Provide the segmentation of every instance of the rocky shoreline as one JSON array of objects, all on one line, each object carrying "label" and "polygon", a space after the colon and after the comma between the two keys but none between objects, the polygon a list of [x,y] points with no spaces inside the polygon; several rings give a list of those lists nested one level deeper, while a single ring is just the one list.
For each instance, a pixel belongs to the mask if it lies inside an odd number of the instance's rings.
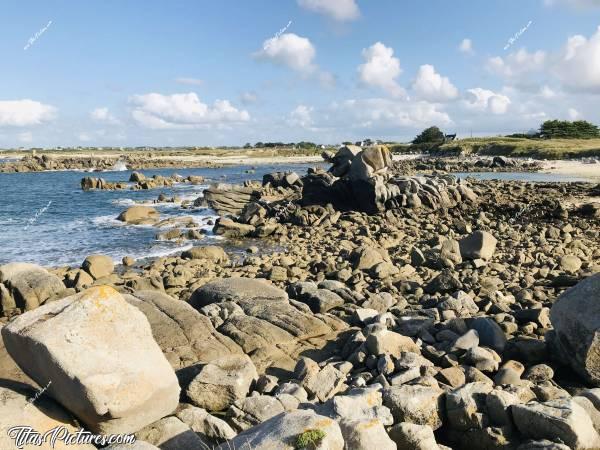
[{"label": "rocky shoreline", "polygon": [[[60,422],[99,433],[135,433],[139,441],[132,447],[106,447],[149,449],[410,449],[600,449],[600,300],[600,186],[589,183],[529,183],[513,181],[462,181],[434,169],[425,177],[419,161],[393,163],[385,146],[362,149],[349,146],[330,156],[330,171],[311,170],[308,174],[276,173],[244,186],[214,185],[198,200],[221,213],[213,231],[237,246],[248,244],[245,256],[228,254],[226,246],[198,246],[179,255],[138,262],[126,258],[117,268],[108,256],[90,255],[79,268],[45,268],[20,262],[0,266],[0,312],[4,345],[0,349],[0,410],[0,448],[15,448],[5,433],[10,426],[30,424],[45,431]],[[122,213],[122,220],[156,224],[161,219],[148,207],[135,206]],[[31,405],[35,413],[23,417],[20,409],[36,394],[35,387],[48,389]]]}]

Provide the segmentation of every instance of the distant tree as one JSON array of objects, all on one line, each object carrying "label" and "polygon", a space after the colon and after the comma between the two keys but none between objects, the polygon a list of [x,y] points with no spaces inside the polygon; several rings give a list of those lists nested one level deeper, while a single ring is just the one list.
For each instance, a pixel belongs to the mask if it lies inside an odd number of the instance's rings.
[{"label": "distant tree", "polygon": [[413,144],[436,143],[443,142],[445,137],[443,132],[436,126],[433,126],[426,129],[420,134],[412,141]]},{"label": "distant tree", "polygon": [[352,145],[352,142],[348,141],[345,141],[341,144],[344,145]]},{"label": "distant tree", "polygon": [[250,143],[246,143],[243,148],[246,149],[252,148],[252,145]]},{"label": "distant tree", "polygon": [[568,121],[548,120],[541,125],[539,136],[546,139],[561,138],[586,139],[600,137],[600,129],[595,125],[589,122],[581,120],[572,122]]},{"label": "distant tree", "polygon": [[264,147],[264,144],[262,142],[258,142],[253,146],[256,148],[260,148]]}]

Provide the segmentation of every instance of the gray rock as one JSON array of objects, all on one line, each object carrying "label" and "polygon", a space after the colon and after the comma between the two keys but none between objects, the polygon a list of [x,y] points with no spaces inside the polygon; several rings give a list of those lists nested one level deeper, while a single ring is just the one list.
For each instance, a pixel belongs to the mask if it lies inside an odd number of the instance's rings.
[{"label": "gray rock", "polygon": [[590,449],[600,447],[600,437],[593,427],[592,421],[584,409],[572,399],[562,399],[544,403],[532,402],[511,407],[515,424],[523,435],[535,439],[547,439],[553,441],[559,440],[574,449]]},{"label": "gray rock", "polygon": [[366,420],[346,419],[340,420],[340,426],[346,447],[357,450],[370,450],[374,448],[384,450],[396,450],[397,446],[389,437],[382,423],[377,419]]},{"label": "gray rock", "polygon": [[257,300],[284,301],[288,299],[287,294],[282,290],[272,285],[265,280],[245,278],[225,278],[210,282],[199,288],[194,292],[190,300],[190,304],[196,308],[200,308],[209,304],[230,301],[237,303],[241,300]]},{"label": "gray rock", "polygon": [[218,411],[225,410],[235,402],[246,397],[252,384],[258,377],[255,366],[247,355],[228,355],[212,361],[203,367],[189,385],[186,392],[194,404],[209,411]]},{"label": "gray rock", "polygon": [[108,276],[114,271],[114,263],[112,259],[108,256],[102,255],[89,255],[83,262],[81,268],[91,275],[94,279],[98,279],[103,277]]},{"label": "gray rock", "polygon": [[60,279],[43,268],[34,264],[24,263],[10,263],[5,265],[0,266],[0,282],[4,283],[7,290],[14,301],[14,305],[18,308],[27,311],[37,308],[40,304],[64,291],[66,288]]},{"label": "gray rock", "polygon": [[207,447],[209,442],[203,440],[201,437],[191,430],[189,426],[176,417],[170,416],[162,419],[149,425],[136,433],[137,438],[160,448],[160,450],[194,450]]},{"label": "gray rock", "polygon": [[294,448],[299,437],[310,430],[320,430],[325,434],[316,448],[331,450],[344,450],[344,440],[339,425],[333,420],[308,410],[299,410],[292,412],[280,414],[240,434],[230,441],[220,445],[216,450],[242,449],[249,448],[253,450],[269,450],[289,448]]},{"label": "gray rock", "polygon": [[436,441],[433,430],[430,426],[424,425],[420,425],[406,422],[402,422],[395,425],[389,430],[389,437],[396,443],[398,450],[441,450]]},{"label": "gray rock", "polygon": [[213,442],[217,444],[234,438],[237,434],[228,423],[221,419],[210,414],[204,409],[188,405],[177,412],[176,416],[204,439]]},{"label": "gray rock", "polygon": [[[17,436],[13,434],[9,434],[9,430],[14,427],[29,427],[42,435],[57,427],[65,427],[69,433],[74,433],[78,430],[74,418],[64,409],[51,399],[26,385],[19,383],[9,383],[3,380],[0,389],[0,436],[0,448],[4,450],[16,450],[18,447],[15,440]],[[56,449],[65,450],[72,447],[67,445],[59,439],[56,443]],[[77,449],[88,450],[95,450],[94,445],[80,445]],[[39,448],[50,449],[51,445],[48,441],[43,447],[34,447]],[[26,448],[34,448],[33,445],[27,445]]]},{"label": "gray rock", "polygon": [[7,350],[21,368],[41,386],[48,386],[46,393],[56,399],[86,424],[88,429],[104,434],[117,433],[131,433],[172,412],[178,404],[180,388],[174,372],[154,340],[149,323],[141,312],[127,303],[119,293],[107,286],[100,286],[43,306],[20,316],[2,329],[2,335]]},{"label": "gray rock", "polygon": [[423,425],[428,425],[434,430],[442,427],[443,410],[443,392],[440,388],[416,385],[404,385],[400,386],[393,386],[383,391],[383,404],[390,409],[394,418],[394,422],[408,422]]},{"label": "gray rock", "polygon": [[481,345],[489,347],[500,353],[505,349],[507,340],[505,334],[497,323],[493,319],[486,317],[479,317],[474,319],[470,323],[470,327],[478,332]]},{"label": "gray rock", "polygon": [[497,242],[496,238],[486,231],[476,231],[468,236],[460,240],[460,251],[463,258],[472,260],[477,259],[489,260],[494,254]]},{"label": "gray rock", "polygon": [[555,342],[562,354],[571,367],[590,382],[599,385],[600,383],[600,274],[596,274],[582,281],[562,294],[552,306],[550,315],[556,338]]},{"label": "gray rock", "polygon": [[447,415],[450,426],[455,429],[465,431],[471,428],[477,428],[481,429],[487,426],[487,418],[484,414],[487,394],[491,392],[493,388],[490,384],[478,382],[470,383],[451,392],[447,393],[445,402]]}]

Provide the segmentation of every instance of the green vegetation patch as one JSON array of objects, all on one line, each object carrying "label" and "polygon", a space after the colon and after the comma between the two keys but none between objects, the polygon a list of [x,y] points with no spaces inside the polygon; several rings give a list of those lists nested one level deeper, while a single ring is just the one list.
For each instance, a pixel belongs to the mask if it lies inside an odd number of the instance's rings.
[{"label": "green vegetation patch", "polygon": [[307,449],[316,449],[323,439],[325,438],[326,434],[323,430],[319,429],[309,429],[298,435],[295,446],[296,450]]}]

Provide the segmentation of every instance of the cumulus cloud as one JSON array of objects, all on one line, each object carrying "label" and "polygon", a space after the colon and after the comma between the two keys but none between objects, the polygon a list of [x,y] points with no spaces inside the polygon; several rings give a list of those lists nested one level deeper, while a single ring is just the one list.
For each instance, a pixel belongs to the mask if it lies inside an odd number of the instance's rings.
[{"label": "cumulus cloud", "polygon": [[298,4],[303,8],[329,17],[334,20],[341,22],[355,20],[360,16],[360,12],[355,0],[298,0]]},{"label": "cumulus cloud", "polygon": [[47,105],[40,102],[28,99],[21,100],[12,100],[0,101],[0,126],[12,126],[19,127],[37,125],[55,119],[57,109],[51,105]]},{"label": "cumulus cloud", "polygon": [[481,88],[468,89],[465,100],[465,105],[471,109],[484,112],[490,112],[498,115],[506,113],[511,102],[511,100],[507,96],[493,92],[493,91]]},{"label": "cumulus cloud", "polygon": [[286,33],[279,36],[272,37],[264,42],[262,49],[254,54],[256,58],[269,61],[279,65],[285,66],[302,73],[307,74],[315,72],[317,68],[314,62],[316,51],[310,40],[307,38],[299,36],[293,33]]},{"label": "cumulus cloud", "polygon": [[133,105],[132,116],[134,120],[144,127],[155,129],[186,129],[231,123],[247,122],[250,118],[248,111],[236,109],[228,100],[216,100],[212,106],[202,103],[195,92],[181,94],[165,95],[154,93],[132,96],[129,101]]},{"label": "cumulus cloud", "polygon": [[597,30],[589,39],[581,35],[572,36],[568,40],[562,51],[555,68],[555,71],[559,78],[567,88],[577,91],[591,91],[596,93],[600,93],[600,26]]},{"label": "cumulus cloud", "polygon": [[291,126],[297,127],[301,127],[307,129],[311,129],[313,125],[313,121],[312,114],[315,108],[304,105],[298,105],[290,114],[287,123]]},{"label": "cumulus cloud", "polygon": [[362,53],[365,63],[358,66],[359,78],[366,85],[383,89],[393,96],[400,96],[404,94],[404,90],[398,84],[396,79],[402,72],[399,59],[393,56],[394,52],[393,48],[387,47],[382,42],[377,42],[367,49],[363,49]]},{"label": "cumulus cloud", "polygon": [[435,102],[442,102],[454,99],[458,96],[458,90],[450,81],[447,77],[442,77],[440,74],[436,73],[434,66],[430,65],[422,65],[419,69],[415,80],[413,83],[412,87],[416,94],[422,99]]},{"label": "cumulus cloud", "polygon": [[487,63],[488,70],[497,75],[508,78],[522,75],[542,70],[545,66],[547,61],[547,54],[543,51],[537,51],[530,54],[526,49],[522,48],[516,52],[510,54],[505,58],[497,56],[489,59]]},{"label": "cumulus cloud", "polygon": [[473,47],[472,40],[467,38],[466,38],[461,41],[461,42],[459,46],[459,51],[460,51],[467,54],[471,54],[474,52]]},{"label": "cumulus cloud", "polygon": [[454,123],[447,112],[442,111],[434,104],[422,101],[397,101],[389,99],[377,98],[371,98],[369,99],[353,99],[345,101],[341,106],[345,115],[349,115],[355,126],[367,128],[388,127],[399,127],[415,129],[431,125],[431,124],[448,125]]},{"label": "cumulus cloud", "polygon": [[90,114],[93,120],[110,124],[118,124],[119,122],[109,111],[108,107],[100,107],[91,111]]}]

